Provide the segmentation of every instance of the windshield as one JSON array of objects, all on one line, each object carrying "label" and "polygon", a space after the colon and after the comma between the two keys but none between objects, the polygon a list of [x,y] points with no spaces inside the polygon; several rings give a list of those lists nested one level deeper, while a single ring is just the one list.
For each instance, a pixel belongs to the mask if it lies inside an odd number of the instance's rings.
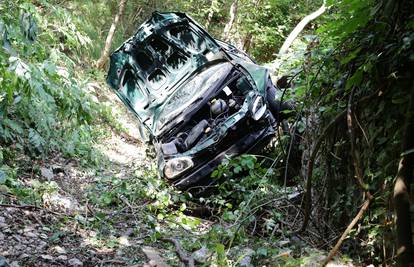
[{"label": "windshield", "polygon": [[196,75],[173,94],[165,103],[158,117],[159,119],[156,128],[156,135],[161,132],[164,125],[171,120],[175,118],[178,114],[182,112],[198,99],[203,97],[205,93],[208,89],[216,86],[222,79],[228,75],[232,67],[231,63],[225,62],[227,63],[221,63],[213,66]]}]

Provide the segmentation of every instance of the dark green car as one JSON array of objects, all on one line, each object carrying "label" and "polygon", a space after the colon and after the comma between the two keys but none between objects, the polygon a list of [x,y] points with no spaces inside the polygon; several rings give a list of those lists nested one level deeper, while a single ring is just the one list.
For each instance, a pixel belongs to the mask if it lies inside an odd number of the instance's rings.
[{"label": "dark green car", "polygon": [[140,26],[135,35],[129,39],[111,55],[107,81],[118,96],[138,118],[142,138],[151,142],[155,146],[158,157],[158,166],[160,174],[181,189],[209,186],[213,181],[209,176],[225,156],[231,157],[260,148],[267,144],[275,132],[277,109],[275,99],[276,91],[272,83],[267,69],[256,64],[245,54],[234,47],[211,37],[200,25],[183,13],[163,13],[155,12],[150,19]]}]

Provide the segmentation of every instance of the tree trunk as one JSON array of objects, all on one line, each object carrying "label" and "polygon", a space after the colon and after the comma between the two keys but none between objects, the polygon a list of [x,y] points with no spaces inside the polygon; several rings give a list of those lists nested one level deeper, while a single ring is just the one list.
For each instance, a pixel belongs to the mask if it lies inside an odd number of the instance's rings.
[{"label": "tree trunk", "polygon": [[223,40],[226,41],[229,39],[229,34],[232,28],[237,15],[238,0],[234,0],[230,8],[230,19],[226,25],[224,29],[223,36]]},{"label": "tree trunk", "polygon": [[325,12],[326,8],[325,4],[326,1],[324,0],[323,5],[316,11],[304,17],[289,35],[283,44],[279,51],[279,55],[285,54],[294,41],[300,33],[306,26],[307,24],[321,15]]},{"label": "tree trunk", "polygon": [[242,47],[241,47],[243,51],[245,51],[247,54],[249,50],[251,45],[253,35],[250,33],[246,35],[243,39],[242,43]]},{"label": "tree trunk", "polygon": [[414,159],[414,121],[413,117],[414,113],[414,85],[413,85],[411,94],[409,107],[406,114],[407,114],[404,133],[401,158],[399,164],[397,175],[394,187],[394,205],[396,216],[397,240],[397,261],[399,266],[410,266],[414,265],[414,252],[412,240],[411,218],[410,209],[410,186],[413,181]]},{"label": "tree trunk", "polygon": [[104,48],[102,51],[101,56],[96,63],[96,67],[99,68],[103,68],[106,62],[107,62],[111,47],[114,34],[117,26],[123,14],[127,0],[120,0],[118,12],[115,16],[112,24],[109,31],[106,39]]},{"label": "tree trunk", "polygon": [[205,26],[205,29],[208,30],[209,26],[210,25],[216,9],[218,5],[218,0],[212,0],[211,3],[210,10],[208,14],[207,19]]}]

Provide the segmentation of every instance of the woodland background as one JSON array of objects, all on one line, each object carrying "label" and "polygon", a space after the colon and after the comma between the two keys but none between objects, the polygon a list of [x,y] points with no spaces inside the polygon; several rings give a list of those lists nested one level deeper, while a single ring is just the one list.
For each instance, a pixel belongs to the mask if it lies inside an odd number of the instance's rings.
[{"label": "woodland background", "polygon": [[[148,261],[148,246],[161,255],[164,261],[174,266],[194,258],[201,265],[232,266],[319,265],[331,259],[330,255],[336,254],[335,262],[351,265],[407,265],[414,260],[412,242],[412,195],[411,188],[414,161],[413,144],[414,85],[413,80],[414,4],[411,0],[342,1],[236,0],[143,1],[133,0],[56,1],[52,0],[0,1],[0,198],[0,256],[0,261],[5,260],[16,266],[31,266],[36,263],[50,266],[141,265]],[[152,152],[135,138],[134,120],[114,97],[105,84],[106,53],[118,47],[154,10],[185,12],[200,23],[216,38],[230,42],[248,53],[259,63],[271,68],[275,81],[287,75],[290,88],[284,91],[284,98],[297,101],[296,115],[286,126],[290,134],[278,138],[267,147],[264,155],[245,155],[222,164],[214,175],[227,174],[230,178],[210,197],[196,198],[184,192],[177,192],[157,177],[151,158]],[[323,6],[327,11],[308,24],[286,53],[279,54],[279,50],[288,35],[302,18]],[[112,24],[114,34],[105,53],[105,43]],[[192,255],[185,259],[176,256],[176,250]]]}]

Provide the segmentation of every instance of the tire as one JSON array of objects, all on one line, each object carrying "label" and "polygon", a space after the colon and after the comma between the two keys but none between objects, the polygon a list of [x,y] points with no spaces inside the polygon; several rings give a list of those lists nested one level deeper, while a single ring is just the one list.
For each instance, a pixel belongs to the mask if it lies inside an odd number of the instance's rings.
[{"label": "tire", "polygon": [[280,102],[280,98],[282,97],[282,91],[276,88],[276,87],[272,85],[268,87],[266,97],[267,102],[269,109],[270,110],[277,121],[281,121],[291,117],[295,116],[295,112],[285,113],[281,112],[285,110],[290,110],[294,111],[295,107],[293,101],[285,100],[287,101]]}]

